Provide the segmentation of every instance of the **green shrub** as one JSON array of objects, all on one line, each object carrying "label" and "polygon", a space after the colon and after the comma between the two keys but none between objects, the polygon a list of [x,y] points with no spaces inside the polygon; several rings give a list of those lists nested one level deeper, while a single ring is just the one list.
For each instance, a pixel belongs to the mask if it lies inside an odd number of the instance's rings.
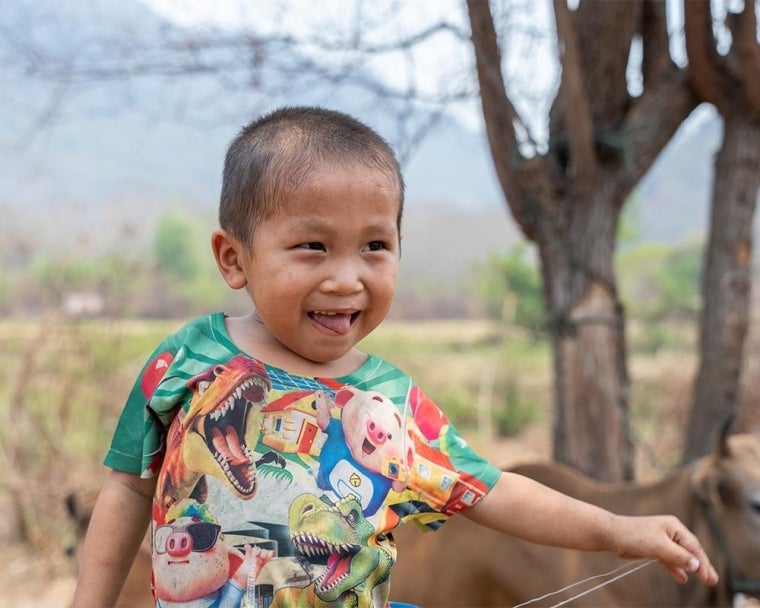
[{"label": "green shrub", "polygon": [[478,293],[484,300],[490,318],[512,323],[525,328],[536,334],[540,333],[544,326],[544,314],[543,291],[540,273],[535,264],[529,257],[525,244],[517,244],[505,255],[493,254],[486,263],[475,267],[476,286]]},{"label": "green shrub", "polygon": [[526,399],[521,393],[517,381],[513,378],[508,378],[500,391],[502,399],[502,406],[495,409],[493,416],[496,433],[503,437],[516,435],[526,426],[536,421],[540,406],[534,401]]}]

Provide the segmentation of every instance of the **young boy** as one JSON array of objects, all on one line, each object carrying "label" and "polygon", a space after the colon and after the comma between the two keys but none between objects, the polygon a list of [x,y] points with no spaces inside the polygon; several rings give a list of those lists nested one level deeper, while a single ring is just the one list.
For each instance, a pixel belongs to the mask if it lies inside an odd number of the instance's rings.
[{"label": "young boy", "polygon": [[504,473],[474,453],[441,412],[409,377],[385,361],[357,350],[355,345],[379,325],[392,306],[400,254],[404,181],[391,148],[377,133],[347,115],[319,108],[282,108],[248,125],[232,143],[226,156],[218,228],[210,241],[221,276],[232,289],[246,289],[253,306],[248,316],[232,318],[219,313],[193,320],[154,351],[130,394],[104,463],[112,469],[99,496],[85,543],[75,601],[76,608],[112,606],[149,522],[152,530],[153,586],[157,606],[386,606],[396,549],[390,531],[409,520],[434,529],[458,511],[482,525],[539,543],[658,559],[682,583],[690,572],[709,585],[718,578],[696,537],[674,517],[622,517],[570,498],[520,476]]}]

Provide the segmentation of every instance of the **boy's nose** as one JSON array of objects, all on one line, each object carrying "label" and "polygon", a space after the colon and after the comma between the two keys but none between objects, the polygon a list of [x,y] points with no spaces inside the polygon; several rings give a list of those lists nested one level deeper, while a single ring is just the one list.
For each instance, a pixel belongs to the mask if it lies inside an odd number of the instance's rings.
[{"label": "boy's nose", "polygon": [[341,261],[336,261],[331,267],[328,275],[322,283],[322,289],[327,292],[343,294],[351,294],[363,290],[363,284],[361,279],[359,265],[351,260],[343,260]]}]

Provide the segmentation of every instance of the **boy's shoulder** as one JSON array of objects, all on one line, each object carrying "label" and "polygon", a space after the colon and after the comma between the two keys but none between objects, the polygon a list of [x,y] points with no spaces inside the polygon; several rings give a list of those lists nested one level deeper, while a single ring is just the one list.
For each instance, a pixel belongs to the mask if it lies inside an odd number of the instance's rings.
[{"label": "boy's shoulder", "polygon": [[375,354],[369,353],[365,361],[359,369],[353,374],[367,379],[372,379],[376,380],[391,377],[395,379],[405,378],[411,381],[410,376],[404,371],[393,363]]},{"label": "boy's shoulder", "polygon": [[147,363],[146,368],[153,366],[165,373],[168,367],[184,367],[188,365],[193,368],[206,367],[214,362],[227,360],[235,355],[238,351],[226,332],[223,313],[212,313],[188,321],[166,337],[156,346]]},{"label": "boy's shoulder", "polygon": [[178,329],[176,333],[185,333],[194,331],[212,335],[220,332],[226,335],[225,318],[225,313],[218,311],[199,316],[187,321]]},{"label": "boy's shoulder", "polygon": [[221,343],[228,347],[232,343],[227,333],[224,320],[226,316],[221,312],[216,312],[197,317],[186,322],[165,338],[159,348],[169,348],[178,349],[185,344],[196,342]]}]

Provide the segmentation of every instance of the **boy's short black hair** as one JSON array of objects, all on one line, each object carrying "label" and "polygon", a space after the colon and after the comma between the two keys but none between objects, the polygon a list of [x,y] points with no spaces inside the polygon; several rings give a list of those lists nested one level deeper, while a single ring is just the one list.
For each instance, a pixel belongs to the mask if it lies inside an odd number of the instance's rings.
[{"label": "boy's short black hair", "polygon": [[399,195],[398,223],[400,227],[404,195],[404,185],[400,167],[392,148],[380,135],[360,121],[344,113],[318,107],[297,106],[281,108],[263,116],[244,127],[228,148],[225,160],[219,210],[219,225],[239,241],[250,246],[250,238],[255,227],[274,213],[283,195],[299,187],[320,164],[361,163],[370,168],[387,172],[397,180]]}]

